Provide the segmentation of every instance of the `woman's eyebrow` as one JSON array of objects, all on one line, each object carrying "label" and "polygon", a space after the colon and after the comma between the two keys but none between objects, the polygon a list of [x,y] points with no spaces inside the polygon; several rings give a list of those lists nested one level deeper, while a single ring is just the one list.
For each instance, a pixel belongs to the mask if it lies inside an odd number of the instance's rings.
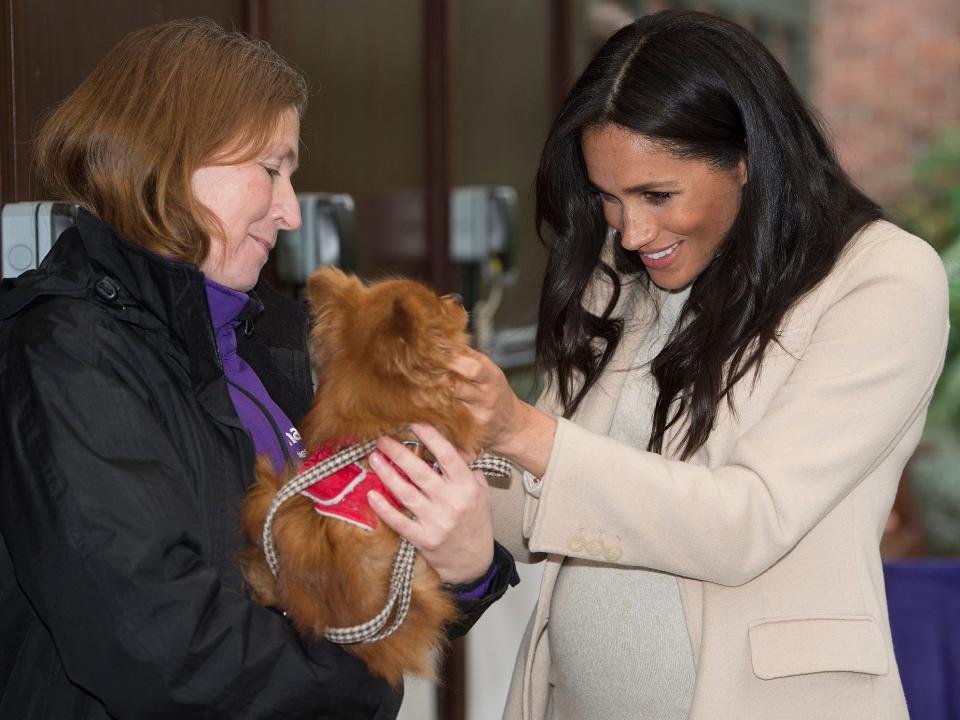
[{"label": "woman's eyebrow", "polygon": [[679,181],[671,179],[665,180],[658,180],[641,183],[627,187],[624,191],[627,194],[640,194],[652,191],[664,191],[673,189],[679,186]]},{"label": "woman's eyebrow", "polygon": [[295,172],[298,167],[300,167],[300,159],[297,155],[297,151],[288,149],[283,155],[283,159],[289,162],[291,167],[290,168],[291,172]]},{"label": "woman's eyebrow", "polygon": [[[640,194],[652,191],[666,191],[674,189],[680,185],[679,181],[672,179],[666,180],[658,180],[632,185],[624,189],[624,194]],[[605,190],[593,182],[588,180],[587,185],[589,190],[607,195],[614,195],[608,191]]]},{"label": "woman's eyebrow", "polygon": [[282,155],[282,160],[290,163],[291,167],[291,172],[295,172],[299,167],[299,161],[297,152],[292,149],[288,148]]},{"label": "woman's eyebrow", "polygon": [[297,152],[288,146],[282,145],[275,145],[277,146],[268,147],[264,153],[264,156],[274,157],[282,163],[285,162],[290,164],[292,173],[299,168],[299,160]]}]

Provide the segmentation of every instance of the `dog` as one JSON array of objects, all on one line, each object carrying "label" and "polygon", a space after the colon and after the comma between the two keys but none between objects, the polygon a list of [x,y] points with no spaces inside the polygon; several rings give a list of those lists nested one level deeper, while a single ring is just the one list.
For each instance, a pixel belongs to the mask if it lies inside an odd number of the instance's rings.
[{"label": "dog", "polygon": [[[432,423],[456,448],[479,453],[477,424],[453,393],[458,376],[445,367],[454,356],[469,346],[466,312],[454,296],[441,297],[422,284],[407,279],[391,279],[369,284],[328,266],[313,273],[306,286],[312,325],[309,340],[312,367],[317,381],[314,404],[299,427],[307,451],[394,433],[412,422]],[[295,473],[277,474],[265,457],[258,461],[256,480],[244,502],[241,522],[252,545],[240,556],[242,569],[256,602],[282,609],[302,634],[321,639],[330,628],[353,627],[376,616],[385,607],[393,562],[401,542],[397,534],[383,523],[376,521],[368,507],[362,511],[375,529],[370,530],[319,513],[312,499],[299,494],[281,505],[273,519],[272,536],[280,569],[276,580],[266,561],[261,537],[267,513],[278,491]],[[456,603],[435,572],[417,554],[412,583],[412,597],[406,618],[393,634],[379,641],[346,643],[343,648],[364,660],[371,672],[398,686],[405,673],[436,679],[435,663],[445,639],[444,627],[457,619]]]}]

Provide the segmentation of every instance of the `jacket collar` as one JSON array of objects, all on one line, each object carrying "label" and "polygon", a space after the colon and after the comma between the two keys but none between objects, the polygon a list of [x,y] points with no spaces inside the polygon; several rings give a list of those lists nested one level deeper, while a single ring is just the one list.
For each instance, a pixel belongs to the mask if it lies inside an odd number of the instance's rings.
[{"label": "jacket collar", "polygon": [[[195,265],[166,259],[139,245],[126,240],[118,231],[91,214],[81,210],[78,216],[77,225],[83,252],[88,259],[94,275],[108,277],[121,286],[114,304],[139,306],[144,312],[135,314],[135,321],[147,327],[155,322],[164,326],[180,341],[187,352],[194,389],[200,397],[207,391],[212,380],[219,378],[222,373],[207,301],[203,274]],[[54,247],[65,245],[62,252],[72,254],[78,249],[69,246],[69,238],[63,237]]]},{"label": "jacket collar", "polygon": [[[27,272],[15,279],[4,279],[0,285],[0,321],[14,316],[43,296],[63,296],[89,300],[116,307],[121,321],[168,333],[173,337],[171,351],[180,355],[189,369],[192,384],[200,400],[221,394],[217,388],[223,380],[202,272],[193,264],[168,260],[126,239],[112,227],[90,213],[80,210],[76,224],[61,235],[39,269]],[[255,353],[249,360],[259,373],[259,360],[278,349],[284,355],[305,353],[306,314],[302,304],[282,296],[262,280],[249,295],[263,304],[265,312],[257,318],[251,317],[238,338],[242,356],[248,348]],[[97,287],[106,279],[117,295],[109,300]]]},{"label": "jacket collar", "polygon": [[172,341],[164,343],[170,353],[178,355],[188,368],[192,387],[197,398],[211,414],[223,422],[240,427],[223,384],[223,375],[207,301],[203,274],[195,265],[166,259],[124,238],[112,227],[90,213],[80,210],[76,225],[63,232],[37,270],[27,272],[14,280],[4,280],[0,300],[0,321],[13,317],[42,297],[61,296],[94,301],[114,309],[119,320],[145,329],[167,333]]}]

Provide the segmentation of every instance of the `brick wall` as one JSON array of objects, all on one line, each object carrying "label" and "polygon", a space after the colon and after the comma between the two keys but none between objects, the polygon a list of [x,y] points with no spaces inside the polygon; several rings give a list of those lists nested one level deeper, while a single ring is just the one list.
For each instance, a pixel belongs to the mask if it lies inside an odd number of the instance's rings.
[{"label": "brick wall", "polygon": [[915,157],[943,127],[960,125],[960,0],[814,0],[811,16],[811,99],[826,119],[844,166],[867,192],[880,202],[892,202],[909,186]]}]

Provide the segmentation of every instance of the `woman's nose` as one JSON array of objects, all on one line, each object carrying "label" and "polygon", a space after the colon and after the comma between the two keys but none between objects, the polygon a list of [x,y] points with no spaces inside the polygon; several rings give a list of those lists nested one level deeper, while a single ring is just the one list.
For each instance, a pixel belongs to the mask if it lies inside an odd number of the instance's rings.
[{"label": "woman's nose", "polygon": [[278,223],[282,229],[291,230],[296,230],[301,226],[302,221],[299,202],[292,185],[289,180],[283,181],[283,186],[277,190],[278,194],[275,205],[276,211],[276,218]]},{"label": "woman's nose", "polygon": [[621,232],[621,243],[625,250],[637,250],[656,239],[658,232],[658,225],[655,218],[650,213],[641,212],[637,213],[625,213],[623,225]]}]

